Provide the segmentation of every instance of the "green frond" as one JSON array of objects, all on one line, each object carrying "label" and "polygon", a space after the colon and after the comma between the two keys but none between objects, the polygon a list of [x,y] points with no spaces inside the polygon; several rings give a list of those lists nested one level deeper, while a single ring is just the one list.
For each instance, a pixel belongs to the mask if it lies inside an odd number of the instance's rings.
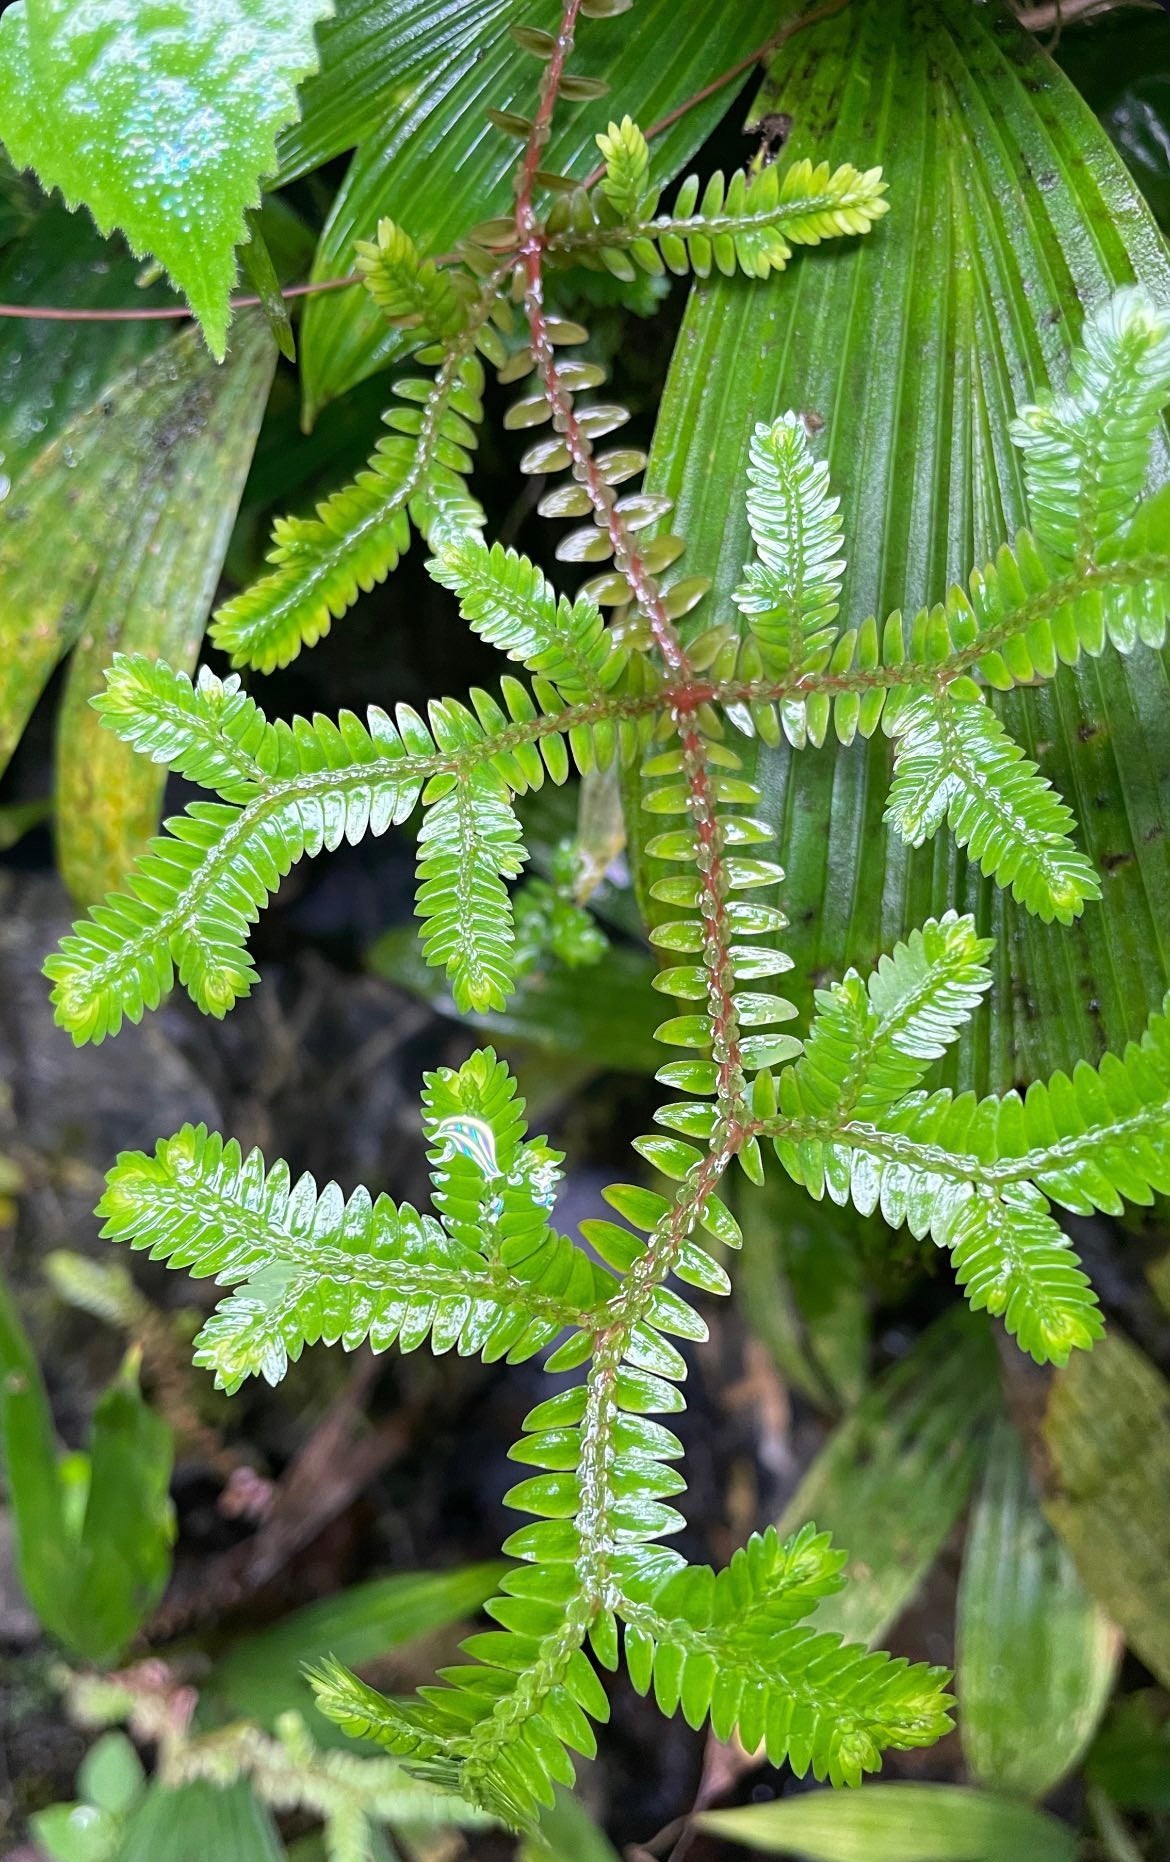
[{"label": "green frond", "polygon": [[668,1578],[648,1603],[624,1607],[626,1664],[639,1694],[653,1689],[657,1706],[668,1715],[680,1709],[693,1729],[709,1717],[715,1737],[726,1740],[736,1733],[748,1752],[763,1746],[772,1765],[788,1762],[799,1778],[808,1772],[835,1785],[857,1785],[864,1774],[880,1768],[883,1749],[911,1749],[933,1743],[949,1729],[946,1670],[908,1663],[843,1642],[839,1635],[797,1626],[819,1599],[839,1589],[843,1556],[832,1551],[828,1537],[809,1525],[784,1542],[773,1528],[753,1536],[721,1573],[688,1565]]},{"label": "green frond", "polygon": [[1063,563],[1107,557],[1134,519],[1149,464],[1152,441],[1159,414],[1170,398],[1170,315],[1155,306],[1142,286],[1118,290],[1085,319],[1081,343],[1071,356],[1066,391],[1020,409],[1011,437],[1023,452],[1032,527],[1039,542]]},{"label": "green frond", "polygon": [[559,596],[531,560],[497,544],[489,548],[474,533],[449,542],[428,565],[434,579],[457,595],[462,615],[482,638],[553,683],[568,704],[579,702],[608,690],[619,675],[627,655],[612,643],[598,606],[582,594],[572,602]]},{"label": "green frond", "polygon": [[791,411],[770,425],[757,425],[750,444],[748,518],[759,561],[745,567],[745,578],[731,597],[747,618],[759,652],[760,668],[741,665],[743,676],[814,672],[825,666],[836,631],[834,623],[839,610],[839,584],[845,568],[839,499],[829,493],[828,463],[814,461],[801,418]]},{"label": "green frond", "polygon": [[106,673],[106,688],[91,701],[106,727],[136,750],[201,786],[218,792],[225,800],[246,801],[273,775],[280,761],[279,734],[243,690],[236,674],[222,680],[204,666],[195,679],[145,655],[116,653]]},{"label": "green frond", "polygon": [[503,1008],[515,986],[512,905],[504,880],[517,877],[527,857],[506,782],[490,767],[479,767],[466,776],[444,774],[433,778],[423,799],[429,802],[419,834],[417,912],[422,924],[423,951],[427,964],[446,969],[455,1003],[462,1012]]},{"label": "green frond", "polygon": [[953,690],[917,699],[899,716],[895,770],[885,817],[911,846],[920,846],[947,820],[956,839],[987,874],[1045,922],[1072,923],[1088,900],[1100,897],[1100,887],[1089,860],[1070,841],[1071,811],[1011,738],[989,707],[977,698],[961,696]]},{"label": "green frond", "polygon": [[457,286],[469,283],[465,275],[439,269],[432,260],[422,260],[412,239],[393,219],[380,219],[375,241],[355,241],[356,267],[370,296],[388,321],[402,326],[418,328],[433,340],[449,339],[462,329],[467,317],[467,290],[460,291]]},{"label": "green frond", "polygon": [[357,479],[318,505],[314,517],[280,518],[274,527],[269,573],[218,609],[209,631],[214,642],[234,664],[268,672],[288,664],[304,647],[316,644],[355,601],[392,573],[409,544],[411,520],[432,546],[446,540],[454,531],[478,528],[484,517],[464,485],[482,416],[483,369],[478,357],[459,348],[468,339],[456,337],[450,357],[434,381],[405,379],[395,385],[405,404],[395,404],[383,418],[397,431],[381,439]]},{"label": "green frond", "polygon": [[779,1104],[786,1115],[841,1121],[854,1116],[872,1119],[916,1088],[929,1064],[955,1040],[992,980],[983,962],[994,947],[993,940],[977,937],[973,918],[948,912],[942,920],[931,920],[883,957],[866,980],[854,969],[829,989],[816,991],[817,1010],[801,1058],[779,1076]]},{"label": "green frond", "polygon": [[800,1062],[780,1074],[773,1146],[785,1169],[814,1196],[857,1207],[948,1248],[971,1305],[1003,1316],[1008,1329],[1038,1361],[1064,1362],[1073,1347],[1087,1347],[1101,1331],[1096,1299],[1068,1241],[1048,1212],[1048,1197],[1076,1210],[1119,1209],[1121,1193],[1148,1202],[1155,1187],[1170,1180],[1170,1016],[1155,1016],[1141,1045],[1131,1044],[1123,1060],[1108,1056],[1098,1073],[1083,1065],[1071,1081],[1061,1074],[1027,1092],[982,1100],[916,1090],[925,1067],[955,1036],[990,980],[982,962],[990,945],[974,936],[973,921],[949,915],[885,957],[866,986],[855,972],[817,998],[819,1011]]},{"label": "green frond", "polygon": [[816,245],[829,238],[863,234],[889,209],[880,168],[862,172],[845,163],[832,171],[826,161],[816,164],[806,158],[782,168],[774,163],[755,172],[737,171],[727,180],[720,171],[711,176],[700,195],[700,180],[692,175],[682,183],[671,212],[617,225],[609,224],[583,189],[557,201],[549,217],[548,251],[605,266],[619,276],[633,278],[636,266],[652,274],[664,270],[707,278],[714,269],[729,277],[738,270],[759,280],[786,267],[795,245]]},{"label": "green frond", "polygon": [[[1098,657],[1109,643],[1129,653],[1139,641],[1154,648],[1163,643],[1170,606],[1170,486],[1148,501],[1107,562],[1056,570],[1025,531],[1018,534],[1014,547],[1003,546],[992,563],[972,572],[966,588],[953,584],[944,601],[906,618],[897,611],[881,625],[873,618],[839,636],[824,668],[841,691],[806,694],[795,677],[779,706],[779,723],[793,744],[823,744],[831,727],[842,744],[871,736],[880,724],[889,735],[896,731],[900,714],[924,684],[970,673],[999,690],[1053,676],[1059,664],[1075,664],[1083,653]],[[763,704],[740,723],[779,740],[773,707]]]},{"label": "green frond", "polygon": [[[405,821],[425,788],[428,811],[420,837],[420,908],[432,961],[447,963],[460,1001],[500,1002],[511,974],[511,910],[503,878],[517,875],[524,857],[509,796],[542,785],[546,771],[563,782],[570,759],[560,735],[541,721],[565,709],[555,689],[538,678],[535,698],[514,678],[501,681],[501,703],[482,690],[472,691],[473,710],[449,700],[431,702],[428,724],[407,705],[394,716],[371,706],[364,724],[352,714],[272,723],[236,687],[203,674],[196,688],[181,674],[133,661],[116,668],[108,722],[145,751],[172,745],[178,766],[198,780],[216,781],[227,801],[197,801],[166,825],[129,873],[125,893],[111,894],[73,929],[46,963],[58,1021],[78,1042],[99,1041],[160,1003],[178,977],[203,1012],[222,1017],[257,979],[246,946],[250,927],[293,863]],[[628,729],[607,718],[572,729],[569,747],[581,768],[616,754],[630,762],[655,719],[650,713]]]},{"label": "green frond", "polygon": [[1073,1349],[1087,1349],[1105,1332],[1094,1292],[1067,1240],[1047,1210],[1045,1197],[1026,1184],[1005,1190],[1001,1197],[970,1194],[951,1210],[947,1220],[931,1224],[937,1243],[950,1249],[955,1274],[973,1309],[1003,1316],[1006,1329],[1037,1363],[1066,1364]]},{"label": "green frond", "polygon": [[1023,1096],[1013,1092],[976,1101],[972,1094],[912,1096],[901,1107],[881,1115],[881,1130],[859,1140],[892,1156],[929,1158],[935,1171],[943,1169],[992,1190],[1030,1181],[1052,1201],[1077,1214],[1121,1214],[1125,1203],[1150,1204],[1155,1194],[1170,1191],[1170,1000],[1153,1016],[1140,1042],[1130,1042],[1123,1055],[1106,1054],[1097,1068],[1080,1061],[1071,1075],[1058,1071],[1050,1080],[1034,1082]]},{"label": "green frond", "polygon": [[611,121],[606,132],[596,135],[596,142],[605,163],[605,172],[600,181],[601,190],[619,221],[628,222],[653,217],[658,201],[658,190],[652,187],[649,180],[650,160],[648,144],[638,125],[627,115],[619,124]]},{"label": "green frond", "polygon": [[307,1343],[340,1341],[347,1350],[367,1341],[378,1352],[397,1342],[406,1351],[428,1342],[432,1350],[524,1359],[548,1344],[566,1325],[580,1324],[608,1292],[608,1278],[568,1241],[543,1229],[522,1259],[483,1252],[483,1237],[457,1235],[431,1217],[359,1189],[347,1200],[335,1183],[320,1190],[307,1174],[294,1183],[283,1161],[267,1169],[259,1150],[243,1157],[238,1145],[200,1127],[188,1126],[159,1143],[153,1156],[124,1152],[111,1172],[98,1210],[105,1234],[201,1278],[211,1275],[236,1290],[217,1307],[196,1341],[196,1363],[213,1370],[220,1385],[231,1391],[252,1374],[277,1383]]},{"label": "green frond", "polygon": [[528,1260],[548,1239],[548,1225],[560,1180],[562,1156],[542,1139],[526,1141],[524,1105],[509,1069],[489,1047],[472,1054],[459,1069],[443,1068],[424,1076],[423,1112],[435,1205],[451,1235],[510,1265]]},{"label": "green frond", "polygon": [[[409,753],[404,739],[434,756],[435,745],[416,715],[400,707],[402,734],[385,712],[371,706],[365,726],[351,713],[342,713],[336,724],[327,718],[266,725],[262,751],[271,776],[242,806],[217,801],[193,802],[183,815],[171,818],[130,872],[125,893],[111,894],[72,929],[43,967],[53,981],[56,1018],[78,1043],[116,1033],[125,1017],[136,1022],[170,992],[177,975],[203,1012],[222,1017],[257,979],[246,945],[250,925],[295,861],[385,830],[410,815],[433,765]],[[246,706],[233,714],[246,739],[256,728],[255,715]]]}]

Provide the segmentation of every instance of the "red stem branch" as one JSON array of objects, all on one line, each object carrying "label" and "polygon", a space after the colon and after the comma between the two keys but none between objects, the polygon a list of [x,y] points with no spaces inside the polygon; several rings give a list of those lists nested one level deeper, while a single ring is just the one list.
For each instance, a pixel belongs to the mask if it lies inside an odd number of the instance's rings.
[{"label": "red stem branch", "polygon": [[614,559],[650,632],[673,686],[672,711],[679,735],[700,868],[704,950],[713,1051],[718,1071],[718,1100],[735,1132],[747,1099],[733,992],[722,831],[709,774],[703,735],[694,718],[702,699],[696,693],[694,673],[655,580],[617,507],[614,493],[597,464],[592,445],[577,419],[573,396],[558,376],[544,299],[543,258],[544,234],[532,202],[537,173],[575,31],[580,0],[566,0],[554,51],[546,66],[539,103],[519,169],[515,215],[519,261],[523,269],[525,309],[534,361],[558,432],[572,459],[573,475],[588,494],[598,525],[606,531]]}]

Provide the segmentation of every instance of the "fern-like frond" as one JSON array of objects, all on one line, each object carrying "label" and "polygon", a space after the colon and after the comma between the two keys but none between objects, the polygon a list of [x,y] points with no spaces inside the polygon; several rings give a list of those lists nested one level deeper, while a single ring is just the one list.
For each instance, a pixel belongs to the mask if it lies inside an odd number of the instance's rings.
[{"label": "fern-like frond", "polygon": [[1170,398],[1170,315],[1156,307],[1142,286],[1117,291],[1086,318],[1081,342],[1071,357],[1065,392],[1022,408],[1012,428],[1012,437],[1023,452],[1032,528],[1039,542],[1065,563],[1108,556],[1134,518],[1148,467],[1153,434],[1160,412]]},{"label": "fern-like frond", "polygon": [[387,320],[400,326],[419,328],[434,341],[452,337],[462,328],[467,318],[468,296],[466,275],[439,269],[431,259],[423,260],[409,234],[391,218],[380,219],[375,240],[355,242],[356,267],[369,294]]},{"label": "fern-like frond", "polygon": [[583,188],[557,201],[549,217],[548,253],[606,267],[621,277],[633,278],[638,267],[652,274],[664,270],[707,278],[713,269],[729,277],[739,270],[759,280],[786,267],[795,245],[816,245],[825,239],[866,233],[888,209],[880,168],[862,172],[845,163],[834,170],[805,158],[784,167],[772,164],[752,174],[739,170],[728,179],[716,171],[703,187],[697,175],[684,179],[670,213],[613,224]]},{"label": "fern-like frond", "polygon": [[650,184],[650,157],[647,140],[638,126],[627,114],[619,124],[611,121],[607,131],[596,135],[596,141],[606,167],[600,182],[601,192],[619,221],[628,223],[653,217],[658,201],[658,190]]},{"label": "fern-like frond", "polygon": [[[1152,1017],[1140,1042],[1130,1042],[1122,1056],[1107,1054],[1096,1069],[1081,1061],[1070,1075],[1059,1071],[1048,1081],[1034,1082],[1023,1096],[1013,1092],[977,1101],[971,1094],[912,1094],[902,1105],[880,1115],[879,1129],[864,1132],[851,1127],[847,1141],[867,1147],[875,1159],[900,1160],[997,1191],[1022,1182],[1032,1182],[1046,1197],[1075,1213],[1122,1213],[1125,1201],[1146,1205],[1170,1188],[1170,1000]],[[924,1220],[915,1231],[925,1233]]]},{"label": "fern-like frond", "polygon": [[450,1234],[509,1266],[529,1259],[548,1239],[548,1224],[559,1184],[562,1156],[542,1139],[526,1141],[524,1105],[508,1067],[489,1049],[478,1050],[458,1069],[443,1068],[424,1076],[423,1114],[436,1208]]},{"label": "fern-like frond", "polygon": [[855,969],[830,988],[816,991],[817,1011],[799,1061],[779,1075],[779,1104],[786,1115],[844,1122],[853,1116],[873,1118],[917,1087],[927,1067],[956,1037],[992,981],[984,962],[994,942],[977,936],[973,918],[948,912],[942,920],[930,920],[882,959],[866,981]]},{"label": "fern-like frond", "polygon": [[201,667],[194,683],[187,675],[145,655],[116,653],[106,675],[106,689],[91,700],[104,725],[136,750],[202,787],[217,791],[225,800],[246,801],[275,774],[281,763],[280,733],[242,689],[237,674],[221,681],[208,667]]},{"label": "fern-like frond", "polygon": [[478,768],[466,776],[446,774],[433,778],[424,799],[430,800],[419,835],[417,910],[423,925],[423,949],[427,964],[446,969],[456,1006],[463,1012],[503,1008],[514,987],[514,938],[511,902],[504,880],[520,873],[526,854],[506,783],[490,768]]},{"label": "fern-like frond", "polygon": [[954,584],[944,600],[907,618],[897,611],[881,625],[873,618],[839,636],[825,668],[834,689],[806,692],[797,677],[786,679],[778,717],[773,703],[737,704],[730,711],[739,727],[778,743],[782,729],[792,743],[822,745],[831,727],[842,744],[872,735],[879,725],[890,735],[897,729],[899,714],[925,684],[971,672],[998,690],[1052,676],[1060,664],[1075,664],[1082,653],[1098,657],[1109,643],[1130,653],[1139,641],[1154,648],[1163,644],[1170,607],[1170,488],[1165,488],[1139,510],[1138,518],[1106,562],[1055,570],[1025,531],[1018,534],[1014,547],[1003,546],[992,563],[972,572],[966,589]]},{"label": "fern-like frond", "polygon": [[473,533],[450,542],[427,566],[436,580],[456,594],[462,614],[476,633],[533,672],[550,680],[568,703],[579,702],[609,689],[619,675],[627,655],[611,642],[598,607],[583,594],[570,603],[564,595],[559,596],[531,560],[495,543],[490,549]]},{"label": "fern-like frond", "polygon": [[465,487],[482,412],[483,368],[465,337],[455,337],[453,350],[434,381],[403,379],[395,384],[406,405],[394,405],[383,418],[398,431],[380,439],[367,465],[352,482],[318,505],[314,516],[281,518],[273,528],[272,570],[219,609],[211,623],[211,638],[235,664],[267,672],[288,664],[304,647],[316,644],[357,599],[391,574],[409,544],[411,519],[428,542],[437,545],[455,531],[478,528],[484,516]]},{"label": "fern-like frond", "polygon": [[[1095,1072],[1087,1067],[1030,1090],[1025,1102],[1015,1094],[984,1100],[916,1090],[927,1060],[942,1054],[990,981],[981,961],[989,946],[974,936],[973,921],[948,917],[882,961],[867,987],[855,973],[818,998],[819,1011],[801,1060],[778,1077],[779,1118],[766,1122],[782,1165],[815,1196],[853,1205],[951,1249],[956,1274],[974,1305],[1004,1316],[1008,1328],[1038,1361],[1064,1362],[1073,1348],[1089,1346],[1101,1328],[1095,1297],[1066,1238],[1048,1212],[1048,1196],[1079,1209],[1121,1206],[1109,1172],[1147,1202],[1155,1185],[1170,1180],[1170,1017],[1155,1017],[1143,1042]],[[1132,1140],[1132,1162],[1122,1158],[1127,1139]]]},{"label": "fern-like frond", "polygon": [[658,1707],[667,1714],[680,1710],[694,1729],[709,1717],[716,1737],[727,1740],[736,1732],[748,1752],[763,1746],[772,1765],[787,1761],[799,1778],[811,1770],[816,1779],[851,1785],[880,1767],[883,1749],[909,1749],[933,1743],[949,1728],[946,1670],[908,1663],[799,1625],[819,1600],[840,1588],[843,1558],[811,1524],[785,1541],[772,1529],[753,1536],[722,1572],[688,1566],[670,1576],[648,1603],[624,1606],[626,1662],[638,1693],[653,1691]]},{"label": "fern-like frond", "polygon": [[1044,1197],[1028,1184],[1010,1187],[1000,1197],[971,1193],[952,1205],[945,1220],[936,1219],[931,1228],[937,1243],[950,1249],[955,1274],[973,1308],[1002,1316],[1008,1332],[1039,1363],[1065,1364],[1073,1349],[1088,1349],[1105,1331],[1094,1292],[1064,1234],[1050,1215]]},{"label": "fern-like frond", "polygon": [[[249,927],[295,861],[387,829],[410,814],[433,764],[408,753],[403,737],[385,712],[371,707],[366,726],[353,716],[266,726],[265,760],[274,764],[271,778],[241,806],[218,801],[194,802],[182,816],[172,817],[132,869],[124,893],[112,894],[73,929],[46,963],[58,1022],[78,1041],[100,1041],[163,1000],[178,976],[199,1008],[220,1018],[257,979],[246,945]],[[399,710],[408,735],[436,750],[420,719]],[[234,714],[246,738],[256,727],[253,713],[245,708]]]},{"label": "fern-like frond", "polygon": [[947,820],[957,841],[1001,887],[1011,887],[1013,897],[1045,922],[1069,923],[1080,914],[1086,901],[1100,897],[1100,887],[1089,860],[1074,846],[1067,830],[1073,825],[1072,813],[978,696],[961,696],[953,690],[916,699],[899,717],[895,772],[885,817],[911,846],[920,846]]},{"label": "fern-like frond", "polygon": [[746,616],[758,650],[758,665],[747,664],[747,654],[741,656],[741,671],[746,677],[816,672],[826,663],[835,635],[840,580],[845,568],[838,498],[830,494],[827,463],[814,461],[800,416],[789,412],[770,425],[758,424],[750,444],[748,519],[759,560],[746,567],[744,578],[732,598]]},{"label": "fern-like frond", "polygon": [[348,1350],[367,1340],[379,1352],[397,1341],[405,1351],[428,1342],[432,1350],[526,1358],[547,1344],[567,1325],[580,1325],[606,1295],[608,1278],[568,1241],[547,1231],[522,1260],[506,1262],[409,1207],[357,1190],[347,1201],[335,1183],[320,1190],[307,1174],[294,1183],[283,1161],[268,1170],[258,1150],[243,1157],[238,1146],[201,1127],[188,1126],[158,1144],[155,1154],[124,1153],[110,1174],[99,1208],[105,1234],[201,1278],[210,1275],[237,1290],[220,1304],[196,1341],[196,1358],[229,1391],[254,1374],[276,1383],[307,1343],[341,1341]]}]

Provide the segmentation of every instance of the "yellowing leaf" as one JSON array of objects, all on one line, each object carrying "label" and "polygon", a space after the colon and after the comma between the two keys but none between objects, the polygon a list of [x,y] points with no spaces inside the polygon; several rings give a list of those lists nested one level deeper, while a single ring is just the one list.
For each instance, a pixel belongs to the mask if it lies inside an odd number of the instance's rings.
[{"label": "yellowing leaf", "polygon": [[318,63],[312,28],[333,11],[330,0],[40,0],[17,0],[0,21],[0,135],[16,165],[34,168],[46,189],[59,187],[70,207],[85,203],[102,231],[120,227],[136,252],[156,257],[187,296],[214,354],[222,358],[229,316],[228,298],[236,277],[235,247],[245,238],[244,212],[259,203],[261,178],[276,170],[276,134],[297,114],[296,86]]}]

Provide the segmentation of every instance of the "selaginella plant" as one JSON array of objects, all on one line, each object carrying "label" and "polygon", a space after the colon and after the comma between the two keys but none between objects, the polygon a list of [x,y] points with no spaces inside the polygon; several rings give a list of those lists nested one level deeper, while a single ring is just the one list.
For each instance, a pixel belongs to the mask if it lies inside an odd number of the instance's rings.
[{"label": "selaginella plant", "polygon": [[[703,616],[704,579],[672,572],[684,542],[661,526],[669,501],[631,488],[646,459],[631,445],[595,446],[627,418],[620,405],[579,398],[603,383],[603,368],[574,354],[587,332],[548,310],[545,284],[554,265],[768,276],[801,244],[866,232],[886,209],[880,173],[799,162],[683,186],[661,213],[644,136],[627,118],[599,139],[605,167],[594,192],[540,168],[556,99],[585,94],[567,66],[579,17],[614,10],[611,0],[567,0],[559,33],[517,32],[544,68],[534,118],[498,117],[523,142],[513,215],[475,228],[449,264],[421,260],[407,232],[385,221],[359,255],[366,285],[388,318],[414,332],[422,374],[399,380],[387,436],[356,483],[277,531],[271,572],[218,613],[212,635],[241,668],[284,665],[393,567],[416,529],[474,631],[527,671],[460,701],[270,723],[234,676],[189,678],[143,658],[118,658],[97,707],[111,730],[219,798],[194,802],[48,962],[58,1020],[79,1041],[102,1041],[182,982],[201,1009],[221,1017],[255,982],[247,929],[293,862],[421,814],[418,905],[426,953],[464,1010],[503,1006],[515,973],[509,890],[526,858],[514,798],[614,763],[642,778],[642,806],[662,822],[649,853],[675,869],[651,888],[668,913],[650,934],[664,961],[655,985],[682,1005],[657,1031],[674,1055],[657,1076],[675,1094],[636,1148],[665,1187],[617,1183],[604,1192],[614,1218],[582,1223],[583,1247],[551,1226],[562,1157],[526,1130],[514,1080],[490,1049],[427,1077],[422,1110],[436,1194],[432,1213],[301,1179],[199,1126],[117,1161],[100,1207],[107,1235],[232,1288],[200,1335],[196,1357],[230,1391],[254,1373],[276,1381],[308,1342],[421,1346],[519,1361],[553,1346],[547,1370],[582,1374],[531,1412],[512,1457],[530,1470],[506,1498],[530,1517],[504,1548],[516,1561],[463,1663],[409,1703],[389,1700],[334,1664],[314,1677],[324,1712],[398,1754],[409,1768],[518,1827],[529,1823],[608,1712],[595,1665],[627,1672],[662,1708],[835,1783],[854,1783],[892,1749],[928,1745],[948,1727],[945,1673],[846,1644],[806,1620],[839,1583],[843,1557],[816,1529],[755,1535],[722,1572],[690,1565],[660,1541],[679,1529],[680,1441],[659,1418],[682,1409],[683,1352],[707,1331],[686,1290],[727,1294],[722,1255],[741,1235],[720,1190],[733,1162],[759,1183],[766,1149],[814,1196],[850,1201],[946,1248],[971,1304],[996,1315],[1036,1361],[1060,1364],[1102,1331],[1096,1298],[1050,1208],[1111,1211],[1170,1187],[1170,1021],[1162,1011],[1126,1055],[993,1099],[922,1084],[988,989],[990,942],[955,913],[923,925],[877,966],[820,991],[803,1041],[775,980],[789,970],[774,833],[732,747],[738,734],[801,746],[888,732],[897,752],[887,818],[914,845],[947,824],[983,870],[1041,918],[1070,923],[1099,892],[1066,806],[997,721],[986,692],[1050,677],[1062,661],[1163,640],[1170,589],[1169,494],[1142,499],[1153,430],[1170,390],[1170,318],[1131,288],[1092,312],[1064,394],[1022,409],[1013,436],[1025,459],[1032,526],[934,608],[840,630],[843,536],[827,473],[796,414],[756,428],[746,498],[755,551],[727,613]],[[561,479],[539,499],[545,516],[585,520],[560,539],[558,558],[602,567],[571,599],[522,556],[486,542],[468,485],[486,362],[522,389],[504,424],[545,430],[524,454],[523,471]]]}]

